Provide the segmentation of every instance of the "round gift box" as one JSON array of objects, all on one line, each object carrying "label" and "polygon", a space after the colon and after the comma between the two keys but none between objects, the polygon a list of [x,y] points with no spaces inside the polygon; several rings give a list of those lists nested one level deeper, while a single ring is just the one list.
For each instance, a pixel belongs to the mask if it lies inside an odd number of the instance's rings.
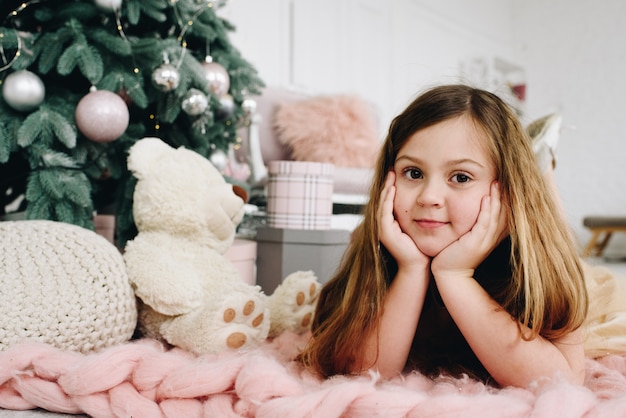
[{"label": "round gift box", "polygon": [[332,213],[333,175],[334,165],[327,163],[295,161],[271,161],[268,165],[268,170],[267,225],[272,228],[295,229],[330,229]]}]

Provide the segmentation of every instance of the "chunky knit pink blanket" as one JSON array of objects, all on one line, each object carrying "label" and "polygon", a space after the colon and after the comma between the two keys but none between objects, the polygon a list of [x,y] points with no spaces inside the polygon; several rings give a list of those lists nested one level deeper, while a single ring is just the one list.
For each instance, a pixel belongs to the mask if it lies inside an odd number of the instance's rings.
[{"label": "chunky knit pink blanket", "polygon": [[347,416],[362,417],[431,417],[473,416],[490,417],[582,417],[626,417],[626,356],[614,355],[587,361],[587,377],[584,385],[574,385],[558,379],[537,387],[496,389],[467,378],[457,379],[442,377],[431,380],[415,372],[390,381],[379,381],[375,375],[367,377],[340,377],[324,380],[313,377],[292,360],[308,337],[287,333],[260,347],[244,352],[230,352],[217,355],[194,356],[179,349],[167,349],[153,340],[139,340],[87,355],[60,350],[43,344],[29,343],[13,346],[0,354],[0,408],[19,410],[41,408],[54,412],[85,413],[94,417],[293,417],[308,416],[331,417]]}]

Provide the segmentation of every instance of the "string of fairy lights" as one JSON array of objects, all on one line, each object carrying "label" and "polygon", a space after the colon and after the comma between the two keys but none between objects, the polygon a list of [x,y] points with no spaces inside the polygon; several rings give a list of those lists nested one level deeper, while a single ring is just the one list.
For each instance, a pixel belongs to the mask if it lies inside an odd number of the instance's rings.
[{"label": "string of fairy lights", "polygon": [[[13,65],[21,55],[22,47],[22,41],[19,35],[17,35],[17,48],[13,55],[10,59],[7,59],[6,53],[2,41],[6,35],[2,32],[0,32],[0,55],[3,64],[0,68],[0,74],[13,66]],[[15,9],[8,14],[3,21],[3,27],[10,21],[29,6],[36,3],[40,3],[40,0],[31,0],[31,1],[22,3]],[[2,81],[0,78],[0,84]]]}]

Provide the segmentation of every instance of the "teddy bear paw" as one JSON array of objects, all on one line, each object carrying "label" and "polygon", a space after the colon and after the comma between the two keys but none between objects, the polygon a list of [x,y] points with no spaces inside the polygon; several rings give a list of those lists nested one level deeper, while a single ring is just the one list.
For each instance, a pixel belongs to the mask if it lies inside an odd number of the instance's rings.
[{"label": "teddy bear paw", "polygon": [[266,312],[257,310],[257,305],[254,300],[248,300],[239,311],[231,307],[226,308],[223,313],[223,319],[224,323],[234,325],[238,330],[241,326],[249,328],[234,331],[227,336],[225,340],[226,346],[233,349],[241,348],[248,341],[249,331],[254,331],[253,334],[260,334],[256,331],[260,331],[262,335],[263,326],[266,322]]},{"label": "teddy bear paw", "polygon": [[270,316],[266,301],[267,296],[260,292],[260,287],[252,287],[241,282],[241,286],[233,287],[230,294],[226,295],[222,292],[215,292],[213,302],[209,301],[204,308],[185,315],[181,315],[163,323],[160,328],[160,332],[169,343],[197,354],[215,353],[230,349],[241,349],[255,345],[265,340],[268,336],[270,325]]},{"label": "teddy bear paw", "polygon": [[267,303],[267,296],[261,292],[261,288],[256,286],[251,289],[248,285],[241,284],[237,291],[222,299],[216,306],[218,308],[212,338],[217,341],[222,349],[239,349],[254,345],[265,340],[268,335],[270,327],[270,315]]},{"label": "teddy bear paw", "polygon": [[312,271],[298,271],[287,276],[283,281],[276,289],[270,298],[269,303],[271,319],[271,324],[269,336],[274,337],[285,331],[290,331],[298,333],[302,333],[309,330],[312,322],[321,285]]}]

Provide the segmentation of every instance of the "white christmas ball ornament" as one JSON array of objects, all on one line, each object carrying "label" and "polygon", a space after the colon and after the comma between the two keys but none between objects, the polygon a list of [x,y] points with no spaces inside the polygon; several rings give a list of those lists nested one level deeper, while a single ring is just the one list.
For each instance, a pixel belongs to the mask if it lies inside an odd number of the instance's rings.
[{"label": "white christmas ball ornament", "polygon": [[223,66],[215,62],[204,62],[202,65],[205,71],[205,77],[209,90],[217,96],[220,97],[228,93],[230,86],[230,78],[228,73]]},{"label": "white christmas ball ornament", "polygon": [[211,155],[209,159],[213,165],[217,168],[220,173],[223,173],[227,166],[229,161],[227,155],[224,151],[220,149],[216,149]]},{"label": "white christmas ball ornament", "polygon": [[102,10],[109,11],[113,11],[118,10],[120,9],[122,4],[122,0],[94,0],[95,5]]},{"label": "white christmas ball ornament", "polygon": [[89,93],[80,100],[76,108],[75,115],[76,123],[78,128],[83,135],[94,142],[110,142],[119,138],[125,131],[129,124],[129,111],[127,106],[123,99],[115,93],[104,90],[97,90]]},{"label": "white christmas ball ornament", "polygon": [[27,70],[21,70],[10,74],[6,77],[2,89],[2,94],[6,103],[14,109],[20,111],[30,111],[35,109],[43,102],[45,95],[45,87],[41,79],[35,74]]}]

